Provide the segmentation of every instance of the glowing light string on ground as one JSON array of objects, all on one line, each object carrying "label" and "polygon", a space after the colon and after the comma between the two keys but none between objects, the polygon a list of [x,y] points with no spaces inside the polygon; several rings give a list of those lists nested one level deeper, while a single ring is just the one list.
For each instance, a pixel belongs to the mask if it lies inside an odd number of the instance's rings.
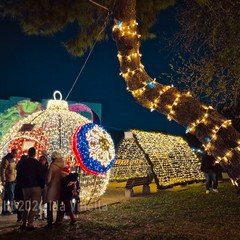
[{"label": "glowing light string on ground", "polygon": [[85,171],[90,174],[97,175],[102,174],[108,171],[112,166],[114,162],[115,158],[115,153],[114,144],[110,135],[100,126],[92,123],[88,123],[77,128],[73,135],[72,140],[72,146],[74,154],[78,161],[81,167]]}]

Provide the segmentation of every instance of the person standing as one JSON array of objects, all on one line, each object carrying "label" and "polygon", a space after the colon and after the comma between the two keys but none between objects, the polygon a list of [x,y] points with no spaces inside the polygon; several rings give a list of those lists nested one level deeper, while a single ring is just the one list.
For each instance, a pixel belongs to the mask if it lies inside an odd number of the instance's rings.
[{"label": "person standing", "polygon": [[208,151],[202,158],[201,166],[201,170],[204,174],[205,175],[206,187],[206,194],[209,194],[211,186],[212,188],[213,186],[213,191],[215,192],[219,192],[218,191],[217,187],[218,189],[217,171],[218,167],[216,163],[215,164],[215,159]]},{"label": "person standing", "polygon": [[41,151],[41,158],[42,156],[46,157],[47,161],[48,161],[48,165],[50,165],[51,161],[51,157],[49,156],[48,151],[44,149],[44,150]]},{"label": "person standing", "polygon": [[42,214],[41,219],[44,220],[46,219],[47,213],[46,195],[47,191],[46,181],[47,177],[48,169],[49,166],[47,157],[44,155],[42,155],[41,157],[40,155],[39,162],[41,165],[42,166],[44,175],[45,183],[44,190],[43,188],[41,198],[42,210]]},{"label": "person standing", "polygon": [[12,210],[12,214],[13,213],[17,213],[16,207],[14,201],[14,192],[16,176],[16,163],[15,158],[16,158],[18,154],[18,150],[16,149],[12,149],[10,153],[3,157],[1,164],[1,178],[2,184],[4,188],[4,195],[2,205],[2,215],[7,215],[11,214],[11,213],[8,209],[8,201],[10,202],[10,206]]},{"label": "person standing", "polygon": [[[57,218],[55,223],[55,227],[61,225],[65,212],[70,218],[70,225],[73,225],[76,221],[74,214],[74,207],[72,203],[72,199],[78,195],[79,195],[80,186],[79,185],[78,177],[78,173],[69,173],[68,170],[62,170],[64,171],[68,174],[62,179],[61,184],[61,191],[60,195],[59,206],[58,205],[59,210],[57,213]],[[65,204],[62,207],[61,203]]]},{"label": "person standing", "polygon": [[41,165],[35,157],[36,153],[36,149],[34,147],[30,147],[28,151],[28,155],[29,157],[19,166],[18,171],[17,180],[21,185],[23,189],[24,204],[23,205],[23,214],[22,218],[23,223],[20,229],[25,230],[23,229],[32,230],[34,229],[33,223],[35,214],[38,210],[39,205],[41,197],[42,190],[44,187],[45,181],[44,176],[43,169]]},{"label": "person standing", "polygon": [[47,206],[47,223],[48,224],[43,227],[47,229],[52,229],[53,219],[53,202],[57,202],[57,206],[59,204],[60,196],[61,182],[62,178],[67,175],[62,170],[64,169],[65,163],[64,159],[62,155],[59,151],[54,151],[51,156],[52,161],[49,167],[48,173],[47,176],[47,192],[46,196]]},{"label": "person standing", "polygon": [[[14,198],[17,203],[18,201],[17,216],[17,222],[21,222],[22,221],[22,217],[23,211],[21,211],[23,206],[23,200],[24,200],[23,196],[23,192],[21,184],[17,181],[16,182],[16,183],[14,191]],[[19,168],[24,161],[28,159],[28,156],[26,155],[22,155],[16,166],[17,174],[16,180],[17,178],[18,180],[18,174]]]}]

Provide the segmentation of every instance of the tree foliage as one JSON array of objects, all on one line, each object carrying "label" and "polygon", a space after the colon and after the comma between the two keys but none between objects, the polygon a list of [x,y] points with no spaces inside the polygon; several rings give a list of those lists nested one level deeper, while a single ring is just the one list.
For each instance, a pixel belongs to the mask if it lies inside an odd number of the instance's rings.
[{"label": "tree foliage", "polygon": [[[41,0],[37,1],[33,0],[24,0],[22,1],[16,0],[10,1],[1,1],[2,14],[4,17],[9,16],[15,18],[20,24],[26,34],[31,35],[53,35],[64,30],[68,25],[75,24],[75,26],[78,30],[75,36],[68,40],[64,44],[69,53],[75,56],[81,56],[92,46],[106,19],[108,12],[96,6],[87,0],[83,0],[79,1],[75,0],[68,1],[64,0]],[[100,41],[106,37],[105,33],[102,33],[98,40]],[[105,1],[106,6],[110,6],[113,1],[109,0]]]},{"label": "tree foliage", "polygon": [[[112,31],[104,31],[111,22],[111,15],[115,0],[99,0],[95,1],[99,6],[87,0],[68,0],[70,1],[62,0],[12,0],[8,1],[0,0],[0,12],[3,17],[9,16],[15,18],[20,24],[26,34],[31,35],[53,35],[64,30],[67,27],[72,24],[78,29],[75,36],[63,43],[69,53],[74,56],[81,56],[92,47],[95,41],[100,41],[108,39]],[[140,21],[140,32],[143,39],[153,38],[155,35],[149,31],[156,21],[158,12],[174,4],[176,0],[164,0],[160,1],[156,0],[137,0],[137,12],[139,13],[138,17]]]},{"label": "tree foliage", "polygon": [[[113,10],[114,22],[114,26],[112,30],[112,34],[117,46],[121,74],[125,80],[128,89],[132,94],[136,101],[144,107],[157,111],[168,116],[168,118],[176,121],[183,126],[190,129],[191,133],[195,135],[210,153],[217,159],[227,172],[235,184],[240,188],[240,150],[239,143],[240,135],[227,119],[222,116],[214,109],[203,104],[188,93],[182,93],[176,88],[172,86],[166,86],[157,82],[147,74],[141,61],[141,55],[139,50],[140,44],[139,39],[136,11],[136,3],[145,3],[140,0],[114,0],[115,4]],[[142,22],[142,26],[146,25],[150,28],[151,17],[148,23],[146,17],[146,22]],[[1,10],[5,15],[14,16],[6,12],[4,6]],[[8,1],[0,1],[1,6],[8,3]],[[13,0],[9,3],[20,3],[20,1]],[[83,31],[83,26],[80,26],[80,32]],[[156,10],[152,10],[152,12],[147,14],[155,13]],[[24,16],[19,17],[20,22]],[[68,0],[68,3],[76,2]],[[48,15],[49,19],[53,16]],[[155,4],[159,1],[155,0]],[[21,1],[22,4],[25,2],[25,1]]]},{"label": "tree foliage", "polygon": [[232,0],[227,1],[223,0],[199,0],[189,1],[185,0],[183,4],[180,5],[178,18],[181,30],[174,38],[173,44],[177,51],[174,62],[171,66],[174,71],[174,77],[176,81],[176,75],[179,85],[183,85],[193,92],[194,96],[203,101],[211,104],[226,117],[232,120],[235,127],[240,131],[240,57],[240,33],[239,29],[240,11],[240,1]]}]

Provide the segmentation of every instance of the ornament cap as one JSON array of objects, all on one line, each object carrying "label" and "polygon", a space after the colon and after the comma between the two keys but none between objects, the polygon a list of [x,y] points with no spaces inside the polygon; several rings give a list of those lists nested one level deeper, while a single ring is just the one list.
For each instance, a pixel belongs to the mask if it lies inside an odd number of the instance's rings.
[{"label": "ornament cap", "polygon": [[[68,110],[68,105],[67,101],[62,100],[62,95],[60,91],[56,90],[53,94],[53,98],[54,98],[53,100],[49,100],[47,105],[47,109],[54,110]],[[59,99],[56,98],[56,95],[59,94]]]}]

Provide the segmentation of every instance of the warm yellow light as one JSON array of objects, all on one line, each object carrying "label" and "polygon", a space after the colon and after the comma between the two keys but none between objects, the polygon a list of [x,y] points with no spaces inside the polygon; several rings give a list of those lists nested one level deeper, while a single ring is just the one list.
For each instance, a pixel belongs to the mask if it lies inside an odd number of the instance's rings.
[{"label": "warm yellow light", "polygon": [[200,170],[200,161],[194,153],[189,147],[187,143],[181,139],[181,138],[160,133],[139,131],[137,130],[130,130],[136,136],[137,140],[144,150],[144,152],[138,148],[134,139],[132,138],[124,139],[119,147],[117,151],[115,163],[111,171],[111,179],[115,179],[124,180],[133,177],[145,176],[151,172],[151,168],[146,159],[145,154],[147,154],[153,164],[153,167],[161,185],[165,186],[181,182],[204,179],[204,177]]},{"label": "warm yellow light", "polygon": [[212,107],[210,106],[208,107],[204,105],[201,106],[206,110],[206,111],[203,116],[202,119],[196,119],[196,121],[192,123],[191,124],[187,131],[189,132],[193,132],[197,126],[201,123],[207,124],[208,123],[207,119],[209,115],[208,112],[211,108],[212,110]]},{"label": "warm yellow light", "polygon": [[[91,121],[85,117],[75,112],[68,110],[68,103],[62,100],[62,94],[57,90],[54,94],[54,99],[48,101],[47,108],[46,110],[39,111],[29,115],[12,126],[8,133],[3,138],[0,145],[1,151],[6,152],[10,142],[15,139],[30,139],[38,144],[40,141],[42,146],[47,149],[50,154],[54,151],[57,150],[61,151],[64,156],[69,156],[72,163],[75,163],[74,155],[72,151],[71,142],[71,138],[76,128]],[[92,199],[96,200],[103,194],[107,186],[109,177],[109,173],[97,176],[90,175],[81,170],[80,171],[80,177],[81,187],[80,194],[81,204],[88,204]],[[23,132],[19,131],[24,124],[28,124],[30,123],[34,125],[33,130]],[[42,137],[47,140],[47,145],[43,145],[46,143],[38,139]],[[34,132],[40,131],[40,134],[35,136]],[[60,99],[56,99],[58,94]]]}]

